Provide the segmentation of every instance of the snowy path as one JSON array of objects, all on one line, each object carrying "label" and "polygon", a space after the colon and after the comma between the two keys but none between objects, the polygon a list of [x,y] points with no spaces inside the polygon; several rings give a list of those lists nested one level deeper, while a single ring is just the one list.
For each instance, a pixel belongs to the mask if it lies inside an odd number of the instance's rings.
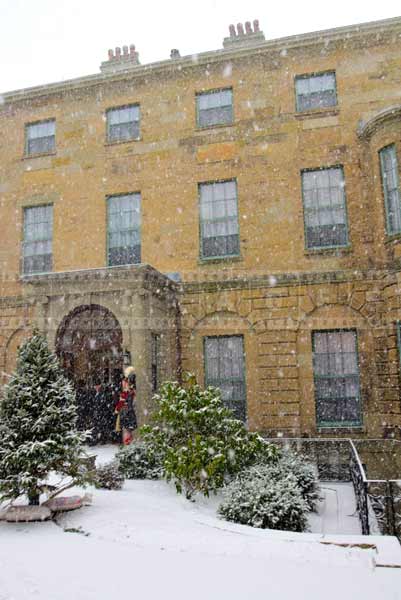
[{"label": "snowy path", "polygon": [[330,534],[344,534],[361,535],[361,530],[359,518],[356,509],[355,497],[352,483],[340,482],[323,482],[321,485],[321,494],[324,500],[319,504],[318,513],[311,513],[309,520],[310,530],[315,533]]},{"label": "snowy path", "polygon": [[[347,548],[320,544],[321,534],[293,534],[263,531],[225,522],[216,517],[215,510],[218,500],[214,498],[191,503],[176,494],[174,488],[160,481],[127,481],[122,491],[93,490],[93,505],[60,517],[60,527],[53,523],[11,524],[0,522],[0,600],[108,600],[122,594],[127,598],[139,596],[145,600],[207,600],[282,599],[305,598],[312,600],[354,599],[375,600],[380,597],[390,600],[401,600],[401,569],[375,568],[376,552],[372,549]],[[330,490],[326,496],[326,505],[334,506]],[[62,528],[73,528],[89,534],[66,532]],[[317,525],[327,529],[328,521],[323,519]]]}]

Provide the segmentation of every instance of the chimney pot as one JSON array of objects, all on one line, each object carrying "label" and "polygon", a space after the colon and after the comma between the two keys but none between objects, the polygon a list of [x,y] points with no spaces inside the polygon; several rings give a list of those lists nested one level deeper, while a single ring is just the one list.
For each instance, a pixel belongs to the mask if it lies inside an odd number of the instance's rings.
[{"label": "chimney pot", "polygon": [[135,52],[135,46],[136,45],[132,44],[130,46],[130,53],[132,56]]},{"label": "chimney pot", "polygon": [[128,47],[129,46],[125,45],[123,47],[123,52],[124,56],[127,56],[128,54]]},{"label": "chimney pot", "polygon": [[223,40],[223,48],[225,49],[232,48],[249,47],[257,45],[265,41],[265,37],[259,26],[259,20],[255,19],[256,20],[236,24],[238,25],[229,25],[229,37],[225,37]]},{"label": "chimney pot", "polygon": [[109,60],[113,60],[114,56],[114,53],[112,49],[109,49],[108,52],[108,58]]},{"label": "chimney pot", "polygon": [[177,49],[172,49],[170,53],[170,58],[172,59],[176,59],[180,58],[180,51]]},{"label": "chimney pot", "polygon": [[116,47],[115,50],[115,55],[116,59],[120,59],[121,57],[121,49],[120,47]]}]

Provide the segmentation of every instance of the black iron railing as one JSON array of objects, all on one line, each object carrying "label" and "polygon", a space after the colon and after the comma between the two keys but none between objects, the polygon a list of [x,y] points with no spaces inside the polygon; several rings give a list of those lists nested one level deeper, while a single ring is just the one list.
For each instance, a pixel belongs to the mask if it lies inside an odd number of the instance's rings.
[{"label": "black iron railing", "polygon": [[349,465],[351,480],[353,484],[357,509],[361,525],[361,530],[363,535],[369,535],[370,531],[369,512],[367,490],[367,482],[365,472],[356,449],[352,441],[349,441],[350,449],[350,454]]},{"label": "black iron railing", "polygon": [[365,456],[365,460],[369,460],[369,456],[374,457],[379,449],[381,453],[380,461],[376,461],[372,470],[376,473],[382,469],[388,473],[388,464],[391,458],[393,472],[397,470],[401,460],[401,443],[392,441],[392,446],[388,448],[387,457],[385,447],[390,440],[363,440],[353,441],[349,439],[325,439],[279,438],[269,440],[302,455],[315,465],[320,481],[348,481],[352,482],[354,489],[358,514],[360,520],[362,534],[395,535],[401,542],[401,469],[399,479],[391,478],[376,479],[367,477],[365,465],[361,459],[361,453]]}]

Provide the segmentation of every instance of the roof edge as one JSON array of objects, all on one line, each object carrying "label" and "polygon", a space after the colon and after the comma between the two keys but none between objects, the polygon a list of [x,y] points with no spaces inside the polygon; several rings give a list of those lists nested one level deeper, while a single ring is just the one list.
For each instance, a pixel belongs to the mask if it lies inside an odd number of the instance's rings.
[{"label": "roof edge", "polygon": [[202,64],[222,61],[270,50],[294,49],[308,45],[331,41],[335,42],[345,37],[350,39],[371,34],[380,29],[388,31],[399,29],[401,34],[401,16],[386,19],[339,27],[272,39],[250,46],[235,48],[219,49],[185,56],[173,61],[169,59],[143,65],[130,66],[123,70],[112,73],[97,73],[62,81],[49,83],[7,92],[1,94],[4,105],[19,101],[58,93],[68,90],[95,86],[105,82],[119,81],[129,77],[136,77],[166,71],[176,71]]}]

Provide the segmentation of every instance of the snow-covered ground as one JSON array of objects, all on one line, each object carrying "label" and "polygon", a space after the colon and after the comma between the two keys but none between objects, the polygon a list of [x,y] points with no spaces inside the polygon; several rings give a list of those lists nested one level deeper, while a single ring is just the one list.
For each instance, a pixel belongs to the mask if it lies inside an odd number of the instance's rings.
[{"label": "snow-covered ground", "polygon": [[[322,513],[310,524],[316,533],[294,534],[259,530],[226,522],[216,516],[217,497],[189,502],[176,494],[174,488],[161,481],[127,481],[121,491],[92,490],[93,504],[59,517],[58,523],[12,524],[0,521],[0,600],[107,600],[117,597],[167,600],[275,599],[306,598],[310,600],[352,599],[356,598],[396,600],[401,599],[401,569],[379,567],[375,548],[341,547],[330,542],[345,543],[363,541],[374,545],[376,538],[335,536],[334,527],[354,527],[356,520],[351,515],[343,524],[340,507],[352,508],[347,492],[340,486],[327,485]],[[112,450],[108,447],[97,450],[101,462],[109,460]],[[397,547],[393,546],[387,558],[395,564],[397,560]]]}]

